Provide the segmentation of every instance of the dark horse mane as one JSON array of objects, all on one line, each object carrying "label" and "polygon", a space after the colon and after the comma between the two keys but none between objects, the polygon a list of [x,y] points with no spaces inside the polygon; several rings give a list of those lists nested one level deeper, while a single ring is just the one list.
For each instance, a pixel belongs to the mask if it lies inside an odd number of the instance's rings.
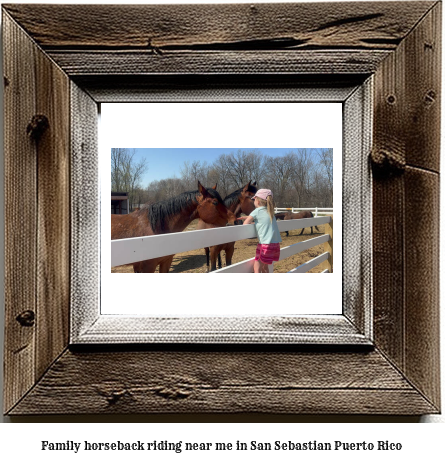
[{"label": "dark horse mane", "polygon": [[[166,230],[166,223],[169,218],[179,213],[188,207],[192,203],[195,201],[199,191],[192,191],[184,192],[176,196],[169,199],[144,206],[148,211],[150,225],[153,231],[153,232],[160,227],[161,232]],[[222,202],[220,195],[217,191],[211,188],[206,188],[211,197],[215,198]]]},{"label": "dark horse mane", "polygon": [[[225,197],[224,202],[225,206],[228,208],[237,202],[240,194],[244,188],[245,187],[242,187],[233,192],[227,196]],[[253,192],[255,194],[258,190],[255,186],[251,185],[250,184],[251,191],[249,188],[249,192]]]}]

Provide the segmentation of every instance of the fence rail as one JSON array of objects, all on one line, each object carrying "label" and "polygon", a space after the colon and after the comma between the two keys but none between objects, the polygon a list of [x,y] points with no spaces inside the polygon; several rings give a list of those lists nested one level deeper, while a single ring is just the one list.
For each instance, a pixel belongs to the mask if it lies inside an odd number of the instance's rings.
[{"label": "fence rail", "polygon": [[[245,225],[158,235],[115,240],[111,240],[111,266],[113,267],[151,259],[230,242],[257,237],[256,229],[253,224]],[[282,248],[280,252],[280,261],[291,256],[320,244],[332,242],[332,237],[329,233]],[[331,223],[331,216],[292,220],[278,221],[278,228],[280,232]],[[225,273],[242,272],[251,273],[253,268],[254,258],[214,271],[214,273]],[[318,257],[290,271],[297,273],[305,272],[327,259],[331,255],[327,252],[321,256],[323,260]]]},{"label": "fence rail", "polygon": [[[328,242],[332,237],[328,234],[327,234],[310,239],[285,247],[280,250],[280,257],[279,262],[294,255],[302,252],[316,246]],[[254,257],[241,262],[213,271],[213,273],[251,273],[254,265]],[[325,258],[319,262],[312,260],[288,272],[294,272],[301,273],[306,272],[324,261],[328,258],[324,253]],[[312,265],[302,269],[303,265],[308,265],[310,262]],[[300,220],[292,220],[296,222]]]},{"label": "fence rail", "polygon": [[294,207],[284,208],[276,207],[275,209],[275,213],[281,213],[290,211],[293,213],[301,211],[309,211],[314,212],[314,217],[318,217],[320,215],[333,215],[333,208],[326,207],[313,207],[307,208],[309,207],[301,208]]}]

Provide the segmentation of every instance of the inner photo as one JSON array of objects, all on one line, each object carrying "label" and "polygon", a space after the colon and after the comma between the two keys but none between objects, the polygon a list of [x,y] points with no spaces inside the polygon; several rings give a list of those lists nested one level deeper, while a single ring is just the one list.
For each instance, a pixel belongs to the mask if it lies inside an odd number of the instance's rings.
[{"label": "inner photo", "polygon": [[[300,147],[296,148],[111,148],[111,222],[112,262],[120,264],[111,267],[111,273],[209,273],[213,272],[296,273],[314,273],[333,272],[332,254],[326,253],[332,240],[333,206],[333,147]],[[162,241],[152,239],[162,235]],[[124,247],[126,251],[118,251],[118,247]]]}]

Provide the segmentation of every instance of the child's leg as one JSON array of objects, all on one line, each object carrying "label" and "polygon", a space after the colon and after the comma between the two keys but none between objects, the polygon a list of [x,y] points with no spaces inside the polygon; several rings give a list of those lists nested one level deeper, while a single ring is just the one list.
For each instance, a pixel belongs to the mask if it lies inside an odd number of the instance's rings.
[{"label": "child's leg", "polygon": [[260,261],[261,265],[261,273],[269,273],[269,269],[268,264],[261,262]]},{"label": "child's leg", "polygon": [[263,263],[258,260],[255,260],[254,263],[254,273],[261,273],[261,263]]}]

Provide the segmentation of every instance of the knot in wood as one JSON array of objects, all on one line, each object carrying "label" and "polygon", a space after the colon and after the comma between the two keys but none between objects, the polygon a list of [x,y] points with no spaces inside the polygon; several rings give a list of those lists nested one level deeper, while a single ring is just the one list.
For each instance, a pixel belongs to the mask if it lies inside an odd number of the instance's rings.
[{"label": "knot in wood", "polygon": [[371,153],[371,162],[374,174],[383,175],[398,175],[403,173],[405,169],[406,165],[404,154],[394,150],[382,149],[377,149]]},{"label": "knot in wood", "polygon": [[162,387],[155,390],[155,394],[166,399],[173,400],[183,399],[188,397],[192,394],[191,393],[188,389],[182,389],[175,387]]},{"label": "knot in wood", "polygon": [[16,321],[18,321],[22,326],[29,327],[33,326],[35,322],[35,314],[32,310],[28,310],[21,313],[16,317]]},{"label": "knot in wood", "polygon": [[126,390],[122,390],[120,391],[116,391],[109,393],[105,396],[107,401],[110,404],[108,405],[113,405],[115,404],[123,397],[127,394],[127,391]]},{"label": "knot in wood", "polygon": [[107,402],[110,406],[117,404],[120,400],[127,397],[131,397],[131,393],[127,389],[123,387],[122,388],[110,386],[99,386],[95,388],[99,395],[104,397]]},{"label": "knot in wood", "polygon": [[36,140],[40,139],[40,138],[49,126],[49,122],[48,118],[44,115],[34,115],[31,120],[27,127],[27,133],[32,139]]}]

